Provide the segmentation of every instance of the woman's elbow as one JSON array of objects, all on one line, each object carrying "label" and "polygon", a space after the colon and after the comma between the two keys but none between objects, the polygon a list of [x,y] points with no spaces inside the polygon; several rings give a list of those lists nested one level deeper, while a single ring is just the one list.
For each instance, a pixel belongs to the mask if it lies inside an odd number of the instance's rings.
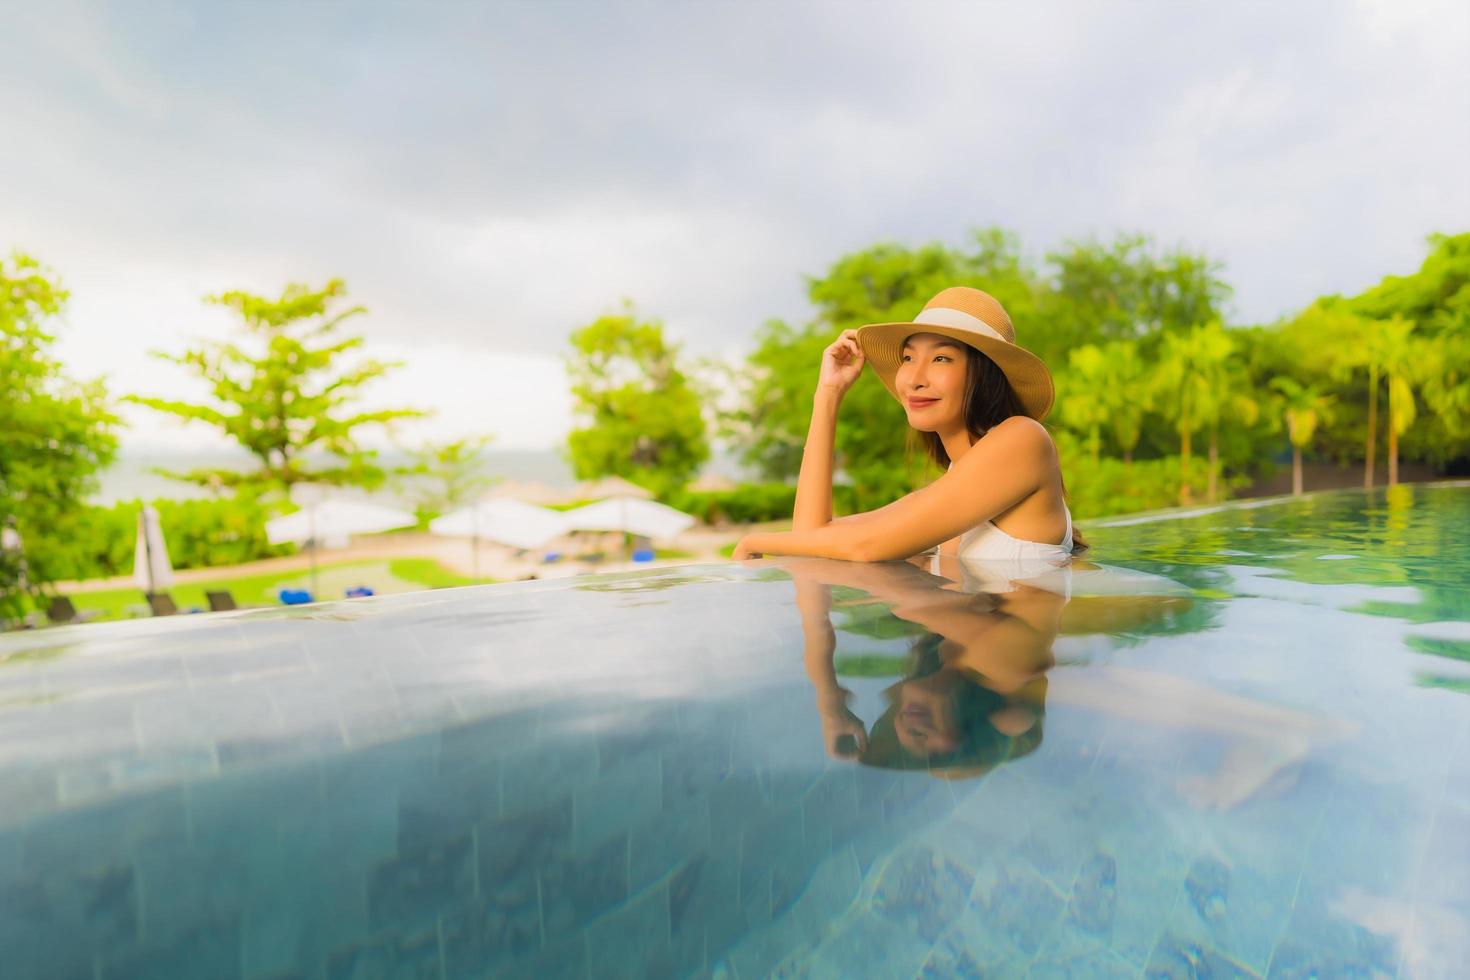
[{"label": "woman's elbow", "polygon": [[855,539],[846,547],[844,556],[847,560],[868,562],[890,560],[897,557],[905,557],[895,553],[890,543],[885,543],[881,538],[877,538],[870,535],[864,535]]}]

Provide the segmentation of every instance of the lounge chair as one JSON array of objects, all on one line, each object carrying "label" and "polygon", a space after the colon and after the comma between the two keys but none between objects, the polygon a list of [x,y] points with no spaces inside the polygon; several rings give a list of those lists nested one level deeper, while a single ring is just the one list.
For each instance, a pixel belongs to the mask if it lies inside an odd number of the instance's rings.
[{"label": "lounge chair", "polygon": [[313,602],[314,598],[308,590],[300,589],[280,588],[278,592],[278,597],[281,603],[288,605],[305,604]]},{"label": "lounge chair", "polygon": [[230,591],[226,590],[205,592],[210,611],[227,611],[236,610],[238,607]]},{"label": "lounge chair", "polygon": [[154,616],[168,616],[178,614],[178,609],[173,599],[168,593],[158,592],[145,593],[150,610]]},{"label": "lounge chair", "polygon": [[651,548],[640,548],[633,551],[632,556],[632,561],[636,563],[649,562],[655,560],[655,551]]},{"label": "lounge chair", "polygon": [[94,609],[83,612],[76,609],[69,597],[63,596],[55,596],[50,599],[47,612],[48,619],[54,624],[84,623],[99,614]]},{"label": "lounge chair", "polygon": [[345,596],[348,598],[375,596],[374,590],[367,586],[356,586],[345,589]]}]

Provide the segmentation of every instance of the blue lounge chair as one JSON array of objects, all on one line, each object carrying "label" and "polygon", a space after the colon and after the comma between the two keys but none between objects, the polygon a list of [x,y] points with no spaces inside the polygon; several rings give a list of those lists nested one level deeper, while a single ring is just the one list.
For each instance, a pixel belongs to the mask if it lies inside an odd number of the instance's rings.
[{"label": "blue lounge chair", "polygon": [[365,586],[348,587],[345,591],[346,598],[374,596],[375,592],[372,588]]},{"label": "blue lounge chair", "polygon": [[314,600],[310,592],[304,589],[296,589],[282,588],[278,590],[278,597],[283,604],[289,605],[304,604],[313,602]]}]

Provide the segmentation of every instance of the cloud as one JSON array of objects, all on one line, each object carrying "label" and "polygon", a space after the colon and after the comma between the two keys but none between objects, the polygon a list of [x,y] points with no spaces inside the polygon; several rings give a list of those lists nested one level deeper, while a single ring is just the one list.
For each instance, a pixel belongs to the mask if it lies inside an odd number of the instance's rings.
[{"label": "cloud", "polygon": [[[1470,13],[1461,4],[1101,5],[738,4],[310,5],[35,5],[21,10],[0,40],[0,95],[7,107],[7,144],[0,148],[0,246],[32,250],[64,273],[75,294],[67,352],[82,367],[108,368],[122,389],[174,384],[141,354],[209,321],[197,297],[229,287],[274,291],[286,282],[341,276],[373,315],[359,322],[376,344],[462,352],[455,365],[532,358],[547,383],[571,331],[627,295],[697,354],[738,349],[767,317],[805,317],[803,275],[819,274],[843,252],[884,240],[957,242],[975,225],[1010,226],[1037,255],[1065,238],[1141,229],[1223,259],[1241,321],[1268,320],[1329,291],[1353,291],[1420,261],[1426,232],[1470,226],[1470,91]],[[433,385],[410,392],[435,404],[445,394]]]}]

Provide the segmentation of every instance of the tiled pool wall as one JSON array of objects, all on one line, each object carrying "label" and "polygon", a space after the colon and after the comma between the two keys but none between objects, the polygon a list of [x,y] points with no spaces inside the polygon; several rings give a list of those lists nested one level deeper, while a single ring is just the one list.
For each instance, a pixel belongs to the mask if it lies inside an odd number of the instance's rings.
[{"label": "tiled pool wall", "polygon": [[[840,915],[856,897],[860,873],[884,847],[894,821],[916,826],[953,806],[945,783],[843,765],[789,768],[749,757],[742,731],[789,724],[793,714],[811,711],[808,691],[774,691],[740,708],[719,704],[650,708],[636,732],[543,736],[546,719],[531,711],[355,751],[276,765],[56,815],[21,832],[4,833],[0,976],[91,976],[95,962],[100,977],[479,976],[684,975],[703,971],[752,930],[786,915],[802,895],[811,928]],[[812,891],[813,875],[836,854],[847,865]],[[775,948],[744,951],[747,970]]]}]

